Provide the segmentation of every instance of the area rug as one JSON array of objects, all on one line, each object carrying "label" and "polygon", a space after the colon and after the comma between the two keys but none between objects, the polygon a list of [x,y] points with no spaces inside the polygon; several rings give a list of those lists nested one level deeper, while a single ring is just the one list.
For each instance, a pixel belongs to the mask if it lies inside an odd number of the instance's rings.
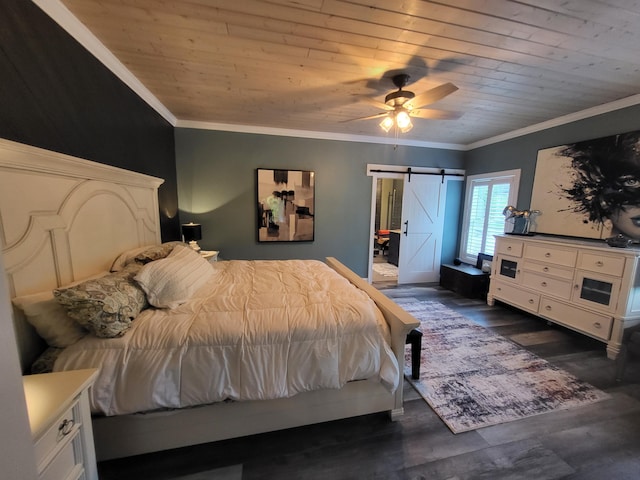
[{"label": "area rug", "polygon": [[387,277],[397,277],[398,273],[398,267],[392,264],[386,263],[373,263],[373,271],[378,274]]},{"label": "area rug", "polygon": [[[397,302],[421,322],[422,343],[420,379],[412,380],[410,368],[406,367],[405,374],[408,380],[450,429],[455,434],[545,413],[556,410],[573,408],[606,399],[608,395],[522,348],[509,340],[475,323],[438,302],[429,301]],[[407,348],[405,365],[410,365],[410,350]]]}]

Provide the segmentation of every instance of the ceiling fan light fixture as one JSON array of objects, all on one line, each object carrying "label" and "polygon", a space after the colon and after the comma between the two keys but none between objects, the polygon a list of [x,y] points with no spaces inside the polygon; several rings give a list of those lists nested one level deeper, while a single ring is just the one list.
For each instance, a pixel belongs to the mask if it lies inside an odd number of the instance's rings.
[{"label": "ceiling fan light fixture", "polygon": [[383,119],[380,124],[380,126],[385,132],[389,132],[392,127],[393,127],[394,123],[393,117],[390,115],[386,115]]},{"label": "ceiling fan light fixture", "polygon": [[400,110],[396,115],[396,123],[399,129],[404,133],[410,131],[413,126],[409,115],[406,110]]},{"label": "ceiling fan light fixture", "polygon": [[413,126],[412,122],[410,122],[404,127],[400,127],[400,131],[403,133],[406,133],[410,131],[413,127]]}]

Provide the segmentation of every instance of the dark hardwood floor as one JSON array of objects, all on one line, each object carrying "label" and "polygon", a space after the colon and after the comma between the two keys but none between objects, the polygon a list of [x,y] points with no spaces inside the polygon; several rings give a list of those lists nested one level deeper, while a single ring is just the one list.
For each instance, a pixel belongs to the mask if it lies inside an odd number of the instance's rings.
[{"label": "dark hardwood floor", "polygon": [[421,300],[437,300],[482,325],[517,342],[527,349],[610,394],[609,399],[589,406],[551,413],[456,435],[452,434],[422,398],[405,382],[405,416],[393,423],[383,413],[300,428],[99,463],[100,479],[174,479],[201,473],[200,479],[221,477],[203,473],[220,467],[232,467],[237,479],[427,479],[431,480],[526,479],[636,480],[640,478],[640,361],[630,360],[623,382],[615,382],[615,362],[606,359],[605,344],[502,305],[491,307],[479,300],[469,300],[436,286],[398,286],[375,284],[391,297],[409,297]]}]

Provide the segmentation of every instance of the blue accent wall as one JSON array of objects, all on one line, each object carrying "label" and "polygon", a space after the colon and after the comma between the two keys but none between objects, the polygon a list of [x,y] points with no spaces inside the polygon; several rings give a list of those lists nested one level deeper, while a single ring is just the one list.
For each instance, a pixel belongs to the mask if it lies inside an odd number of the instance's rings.
[{"label": "blue accent wall", "polygon": [[441,264],[451,264],[455,258],[459,256],[459,238],[460,234],[459,225],[462,221],[463,207],[464,181],[452,181],[448,181],[445,209],[445,219],[441,257]]},{"label": "blue accent wall", "polygon": [[465,153],[466,174],[470,175],[521,168],[521,175],[517,205],[519,209],[536,208],[535,204],[530,206],[538,150],[583,140],[587,140],[631,131],[640,130],[640,106],[636,105],[622,109],[537,132],[472,150]]},{"label": "blue accent wall", "polygon": [[[369,245],[372,241],[370,226],[372,179],[366,172],[367,164],[377,164],[445,168],[464,168],[463,152],[448,150],[275,136],[177,128],[175,132],[179,206],[181,219],[185,222],[192,221],[202,224],[203,238],[199,243],[202,248],[220,250],[222,259],[274,259],[309,258],[322,260],[327,256],[334,256],[363,277],[367,274]],[[308,170],[315,171],[315,238],[314,242],[258,243],[256,239],[256,168]],[[449,262],[455,255],[458,231],[461,181],[450,181],[448,187],[444,253]]]}]

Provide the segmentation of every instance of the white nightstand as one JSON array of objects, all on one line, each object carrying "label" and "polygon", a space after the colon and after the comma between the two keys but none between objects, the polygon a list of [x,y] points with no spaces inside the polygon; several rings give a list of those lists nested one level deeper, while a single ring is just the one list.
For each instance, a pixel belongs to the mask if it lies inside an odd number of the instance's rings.
[{"label": "white nightstand", "polygon": [[32,436],[34,440],[39,480],[53,480],[65,478],[94,480],[98,478],[88,393],[89,389],[93,384],[97,375],[97,369],[80,370],[23,376],[23,382]]},{"label": "white nightstand", "polygon": [[210,262],[215,262],[219,259],[218,258],[219,251],[209,251],[201,250],[200,252],[201,256],[202,256]]}]

